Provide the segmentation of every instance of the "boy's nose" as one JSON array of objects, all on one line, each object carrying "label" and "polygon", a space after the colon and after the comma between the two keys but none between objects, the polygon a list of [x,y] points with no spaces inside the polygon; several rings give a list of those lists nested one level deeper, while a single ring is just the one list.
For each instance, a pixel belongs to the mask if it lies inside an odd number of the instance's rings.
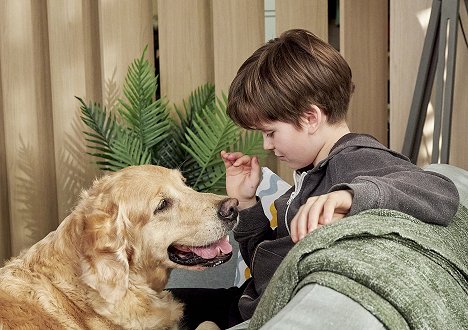
[{"label": "boy's nose", "polygon": [[264,138],[263,141],[263,148],[266,150],[273,150],[274,148],[273,144],[270,142],[268,138]]}]

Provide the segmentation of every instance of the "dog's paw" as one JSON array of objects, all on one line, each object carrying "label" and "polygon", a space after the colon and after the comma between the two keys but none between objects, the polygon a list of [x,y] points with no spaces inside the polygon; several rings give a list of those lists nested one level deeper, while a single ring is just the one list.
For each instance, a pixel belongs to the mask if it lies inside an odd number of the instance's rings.
[{"label": "dog's paw", "polygon": [[195,330],[221,330],[214,322],[210,321],[205,321],[200,324],[199,324]]}]

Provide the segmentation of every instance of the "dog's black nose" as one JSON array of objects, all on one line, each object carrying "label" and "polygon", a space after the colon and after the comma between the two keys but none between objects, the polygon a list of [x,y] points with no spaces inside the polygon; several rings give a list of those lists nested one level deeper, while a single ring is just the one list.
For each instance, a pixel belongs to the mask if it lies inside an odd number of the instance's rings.
[{"label": "dog's black nose", "polygon": [[221,202],[218,212],[218,215],[222,218],[230,221],[235,220],[236,220],[238,215],[238,211],[237,207],[239,203],[237,199],[233,198],[229,198]]}]

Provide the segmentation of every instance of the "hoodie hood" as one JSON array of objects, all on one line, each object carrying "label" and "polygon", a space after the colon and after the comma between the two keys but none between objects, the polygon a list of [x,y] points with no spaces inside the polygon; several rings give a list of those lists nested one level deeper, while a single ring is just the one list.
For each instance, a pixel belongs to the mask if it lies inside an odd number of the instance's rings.
[{"label": "hoodie hood", "polygon": [[356,149],[363,148],[370,148],[385,151],[399,158],[409,161],[409,158],[399,153],[388,148],[383,145],[376,139],[373,136],[365,134],[349,133],[339,139],[332,148],[327,158],[326,158],[317,164],[318,168],[323,166],[338,153],[351,151]]}]

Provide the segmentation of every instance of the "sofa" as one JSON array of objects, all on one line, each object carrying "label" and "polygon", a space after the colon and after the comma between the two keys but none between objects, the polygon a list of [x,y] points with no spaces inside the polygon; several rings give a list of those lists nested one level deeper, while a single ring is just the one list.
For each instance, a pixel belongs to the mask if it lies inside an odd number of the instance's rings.
[{"label": "sofa", "polygon": [[[457,186],[460,196],[460,207],[456,217],[448,227],[425,224],[403,213],[386,210],[369,210],[315,231],[298,243],[285,259],[272,279],[252,319],[230,329],[412,329],[468,329],[468,246],[466,239],[468,232],[468,171],[451,165],[443,164],[431,164],[424,169],[443,174],[451,179]],[[169,287],[227,287],[241,284],[249,275],[234,243],[236,258],[219,267],[201,272],[173,271]],[[289,186],[267,169],[263,169],[263,180],[257,192],[262,199],[265,212],[272,218],[271,225],[275,225],[275,214],[271,202]]]}]

